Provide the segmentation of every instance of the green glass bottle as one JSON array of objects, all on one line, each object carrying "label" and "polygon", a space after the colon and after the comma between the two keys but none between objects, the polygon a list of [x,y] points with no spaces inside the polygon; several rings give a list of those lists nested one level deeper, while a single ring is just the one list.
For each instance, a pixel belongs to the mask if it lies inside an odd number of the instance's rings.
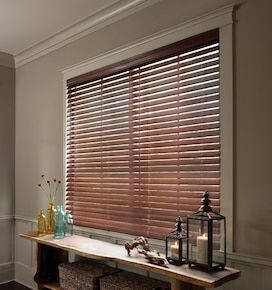
[{"label": "green glass bottle", "polygon": [[56,239],[60,239],[64,238],[65,232],[65,212],[63,211],[63,207],[62,205],[58,205],[57,207],[55,223],[55,227],[54,236]]}]

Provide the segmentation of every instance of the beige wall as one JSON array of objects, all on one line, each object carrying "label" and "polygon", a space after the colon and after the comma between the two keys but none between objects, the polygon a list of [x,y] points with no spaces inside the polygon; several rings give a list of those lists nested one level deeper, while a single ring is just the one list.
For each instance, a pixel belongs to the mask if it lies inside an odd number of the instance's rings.
[{"label": "beige wall", "polygon": [[235,15],[234,36],[234,65],[235,69],[234,76],[234,149],[235,153],[234,160],[235,167],[234,172],[235,187],[234,192],[234,245],[237,253],[249,256],[257,256],[268,259],[268,264],[272,266],[272,230],[271,226],[272,184],[272,158],[271,113],[272,101],[271,86],[272,44],[271,21],[272,2],[268,0],[250,0],[244,1],[222,0],[165,0],[116,23],[68,45],[21,67],[16,70],[16,215],[21,217],[35,218],[39,209],[46,207],[46,199],[38,190],[36,185],[39,181],[40,174],[44,173],[50,177],[58,176],[62,178],[63,170],[63,96],[62,69],[118,47],[135,41],[230,3],[238,4]]},{"label": "beige wall", "polygon": [[14,206],[14,172],[15,164],[14,160],[15,152],[15,86],[15,73],[13,56],[0,52],[0,160],[1,164],[0,169],[0,246],[0,282],[12,279],[13,277],[13,242]]},{"label": "beige wall", "polygon": [[272,121],[271,112],[272,104],[271,73],[272,59],[271,55],[272,47],[271,19],[272,1],[249,1],[240,7],[237,12],[236,35],[236,54],[235,65],[236,69],[235,78],[236,85],[235,108],[235,148],[236,152],[235,161],[236,165],[235,176],[236,181],[235,200],[236,228],[236,251],[272,258],[272,230],[271,225],[272,183],[271,175],[272,171],[272,134],[271,127]]}]

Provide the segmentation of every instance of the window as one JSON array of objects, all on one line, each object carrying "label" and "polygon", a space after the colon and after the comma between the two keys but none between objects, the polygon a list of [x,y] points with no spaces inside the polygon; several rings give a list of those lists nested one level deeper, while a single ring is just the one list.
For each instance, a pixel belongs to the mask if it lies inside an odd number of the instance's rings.
[{"label": "window", "polygon": [[220,211],[220,107],[219,82],[219,30],[213,30],[117,63],[68,80],[67,85],[67,110],[66,203],[68,208],[72,210],[75,224],[78,225],[157,238],[163,238],[173,227],[175,218],[179,215],[185,219],[188,214],[198,209],[201,196],[206,189],[210,192],[214,209]]}]

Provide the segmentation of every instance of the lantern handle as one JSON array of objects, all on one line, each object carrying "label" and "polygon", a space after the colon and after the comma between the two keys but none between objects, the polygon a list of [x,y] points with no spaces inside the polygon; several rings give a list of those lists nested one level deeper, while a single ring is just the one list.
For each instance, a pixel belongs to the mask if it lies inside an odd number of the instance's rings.
[{"label": "lantern handle", "polygon": [[209,192],[207,191],[205,191],[202,197],[201,202],[201,208],[200,206],[199,211],[206,212],[210,212],[212,211],[212,207],[210,205],[211,202],[209,198]]},{"label": "lantern handle", "polygon": [[175,229],[177,233],[178,231],[180,233],[182,230],[181,223],[182,225],[182,220],[180,216],[178,216],[176,220],[175,226],[177,228]]}]

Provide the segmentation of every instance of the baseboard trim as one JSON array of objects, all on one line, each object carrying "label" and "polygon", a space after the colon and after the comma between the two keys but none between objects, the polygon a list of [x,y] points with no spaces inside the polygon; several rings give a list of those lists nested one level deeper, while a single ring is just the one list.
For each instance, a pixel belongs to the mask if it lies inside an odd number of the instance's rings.
[{"label": "baseboard trim", "polygon": [[7,281],[0,282],[0,285],[12,282],[15,280],[9,280]]},{"label": "baseboard trim", "polygon": [[19,281],[16,279],[13,280],[13,281],[18,283],[30,289],[35,290],[37,289],[37,287],[33,288],[30,288],[32,287],[26,284],[23,283],[25,282]]}]

